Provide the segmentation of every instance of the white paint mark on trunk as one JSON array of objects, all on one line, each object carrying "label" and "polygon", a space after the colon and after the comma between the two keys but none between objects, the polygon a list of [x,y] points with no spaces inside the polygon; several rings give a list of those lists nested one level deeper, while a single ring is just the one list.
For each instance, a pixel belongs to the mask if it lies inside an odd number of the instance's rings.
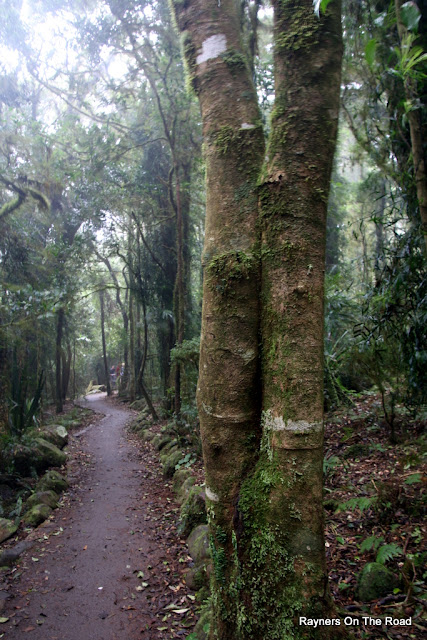
[{"label": "white paint mark on trunk", "polygon": [[207,60],[216,58],[222,53],[226,50],[226,39],[225,35],[221,34],[216,34],[206,39],[202,44],[202,49],[198,56],[196,60],[197,64],[201,64],[202,62],[206,62]]},{"label": "white paint mark on trunk", "polygon": [[219,502],[219,496],[215,493],[208,487],[206,487],[205,492],[206,497],[211,501],[214,502]]}]

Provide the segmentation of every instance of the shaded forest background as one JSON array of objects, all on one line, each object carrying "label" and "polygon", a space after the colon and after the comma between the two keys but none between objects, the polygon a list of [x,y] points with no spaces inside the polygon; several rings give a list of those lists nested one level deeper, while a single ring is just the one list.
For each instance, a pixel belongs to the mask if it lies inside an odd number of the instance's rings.
[{"label": "shaded forest background", "polygon": [[[90,383],[108,384],[110,367],[121,364],[120,392],[132,398],[147,392],[177,416],[194,422],[194,394],[197,371],[201,300],[200,258],[203,239],[204,192],[200,121],[197,105],[187,86],[178,39],[165,2],[129,4],[124,1],[75,3],[45,2],[3,4],[1,83],[1,272],[2,297],[0,327],[1,417],[4,431],[19,436],[33,421],[43,403],[55,402],[59,413],[65,396],[77,397]],[[377,3],[347,4],[344,15],[346,53],[343,74],[341,124],[329,205],[326,269],[325,347],[325,402],[329,408],[351,401],[351,393],[376,387],[383,397],[385,417],[392,430],[396,404],[403,404],[408,412],[416,412],[426,400],[425,282],[425,245],[418,202],[408,113],[416,112],[420,135],[425,132],[425,22],[415,2],[404,3],[405,39],[399,37],[393,5]],[[258,4],[243,7],[249,45],[255,49],[254,74],[266,123],[273,100],[271,41],[271,14],[267,8],[258,13],[257,39],[251,26]]]}]

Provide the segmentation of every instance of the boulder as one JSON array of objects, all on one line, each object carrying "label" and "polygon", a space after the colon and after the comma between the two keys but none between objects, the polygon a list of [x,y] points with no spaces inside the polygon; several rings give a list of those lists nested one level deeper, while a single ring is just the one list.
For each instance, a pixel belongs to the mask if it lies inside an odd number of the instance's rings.
[{"label": "boulder", "polygon": [[68,482],[61,474],[56,471],[52,469],[46,472],[44,476],[40,479],[36,486],[36,491],[40,492],[47,491],[52,491],[56,493],[60,493],[68,488]]},{"label": "boulder", "polygon": [[49,442],[57,447],[61,450],[68,442],[68,433],[66,429],[63,425],[51,425],[48,427],[44,428],[40,434],[41,438]]},{"label": "boulder", "polygon": [[158,451],[159,451],[167,444],[172,440],[172,436],[165,434],[158,434],[152,441],[153,444]]},{"label": "boulder", "polygon": [[204,524],[207,522],[206,499],[204,490],[199,486],[194,486],[191,489],[186,499],[181,507],[180,516],[180,522],[178,526],[178,530],[180,534],[188,536],[193,529],[200,524]]},{"label": "boulder", "polygon": [[175,467],[177,463],[181,460],[183,455],[181,450],[177,450],[170,453],[164,460],[162,469],[163,471],[163,476],[166,478],[172,478],[175,472]]},{"label": "boulder", "polygon": [[37,438],[35,442],[36,446],[36,450],[35,467],[37,471],[43,471],[51,467],[60,467],[66,463],[67,457],[65,453],[49,442],[41,438]]},{"label": "boulder", "polygon": [[209,577],[207,571],[206,565],[195,565],[187,570],[185,574],[185,581],[188,588],[194,591],[198,591],[204,587],[207,587],[209,584]]},{"label": "boulder", "polygon": [[211,622],[212,614],[210,608],[206,608],[201,611],[199,619],[193,631],[194,635],[196,636],[197,640],[207,640],[209,634],[209,630]]},{"label": "boulder", "polygon": [[177,494],[185,481],[186,480],[191,476],[191,470],[187,468],[181,468],[176,471],[173,478],[173,489]]},{"label": "boulder", "polygon": [[146,442],[147,442],[154,441],[152,440],[156,437],[155,433],[152,432],[148,430],[144,430],[140,435],[141,439]]},{"label": "boulder", "polygon": [[26,502],[27,509],[30,510],[35,506],[39,504],[43,504],[48,506],[52,509],[57,508],[58,504],[59,496],[55,492],[51,490],[45,491],[37,491],[30,496]]},{"label": "boulder", "polygon": [[179,450],[181,454],[180,460],[182,457],[181,449],[180,451],[176,445],[172,447],[165,451],[163,448],[161,452],[160,453],[160,460],[162,464],[163,465],[170,456],[174,453]]},{"label": "boulder", "polygon": [[185,480],[177,494],[177,498],[180,503],[183,503],[187,498],[192,488],[196,483],[196,480],[192,475]]},{"label": "boulder", "polygon": [[173,439],[162,447],[161,451],[162,455],[177,448],[179,445],[178,441],[175,439]]},{"label": "boulder", "polygon": [[0,543],[9,538],[17,531],[18,527],[14,521],[4,518],[0,518]]},{"label": "boulder", "polygon": [[36,468],[35,457],[36,459],[36,451],[34,447],[19,444],[14,446],[11,452],[11,456],[14,468],[17,473],[22,476],[30,476]]},{"label": "boulder", "polygon": [[24,515],[23,520],[24,524],[28,526],[36,527],[48,518],[52,512],[52,508],[45,504],[38,504],[33,507]]},{"label": "boulder", "polygon": [[193,529],[187,539],[187,545],[191,556],[195,564],[200,564],[205,562],[210,559],[211,555],[209,541],[209,528],[207,524],[202,524]]},{"label": "boulder", "polygon": [[398,579],[394,573],[383,565],[376,562],[365,564],[358,578],[357,595],[358,599],[363,602],[368,602],[374,600],[392,593],[394,588],[398,587]]}]

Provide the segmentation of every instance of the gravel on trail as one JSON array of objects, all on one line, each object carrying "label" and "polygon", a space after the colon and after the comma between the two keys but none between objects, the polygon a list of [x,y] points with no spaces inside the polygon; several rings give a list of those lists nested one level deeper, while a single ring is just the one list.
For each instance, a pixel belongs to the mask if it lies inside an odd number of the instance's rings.
[{"label": "gravel on trail", "polygon": [[124,428],[134,413],[101,394],[86,397],[82,405],[104,415],[87,428],[71,437],[69,471],[73,483],[52,518],[36,530],[35,545],[22,556],[1,587],[4,604],[1,616],[9,619],[0,626],[0,638],[44,640],[158,640],[164,638],[185,638],[194,623],[194,597],[188,592],[183,575],[188,557],[184,541],[180,539],[175,526],[177,508],[171,491],[162,478],[151,448],[136,441]]}]

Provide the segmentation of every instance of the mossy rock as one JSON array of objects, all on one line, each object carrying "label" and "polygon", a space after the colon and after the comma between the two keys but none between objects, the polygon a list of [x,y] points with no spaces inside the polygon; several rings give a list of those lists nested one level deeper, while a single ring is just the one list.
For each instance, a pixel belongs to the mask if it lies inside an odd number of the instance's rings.
[{"label": "mossy rock", "polygon": [[180,522],[178,526],[179,533],[187,537],[194,528],[201,524],[206,524],[207,520],[206,504],[205,491],[199,486],[195,486],[190,491],[186,499],[181,507],[180,516]]},{"label": "mossy rock", "polygon": [[180,489],[183,484],[192,474],[191,475],[191,470],[187,468],[181,468],[183,469],[178,469],[175,473],[173,479],[173,489],[175,493],[178,493]]},{"label": "mossy rock", "polygon": [[348,459],[354,459],[369,456],[371,452],[371,448],[370,445],[359,443],[357,443],[350,446],[346,449],[342,455],[343,458]]},{"label": "mossy rock", "polygon": [[160,451],[168,444],[173,440],[172,436],[165,434],[161,434],[163,435],[160,435],[159,439],[155,446],[156,446],[157,450]]},{"label": "mossy rock", "polygon": [[24,524],[28,526],[36,527],[43,522],[49,517],[52,512],[52,508],[45,504],[38,504],[33,507],[24,515],[23,520]]},{"label": "mossy rock", "polygon": [[4,518],[0,518],[0,543],[9,538],[17,531],[18,525],[14,521]]},{"label": "mossy rock", "polygon": [[161,449],[162,455],[167,452],[179,446],[178,440],[174,439],[169,442]]},{"label": "mossy rock", "polygon": [[209,528],[207,524],[202,524],[193,529],[187,539],[187,545],[191,556],[196,565],[204,563],[210,559],[211,555],[209,541]]},{"label": "mossy rock", "polygon": [[363,602],[368,602],[390,594],[398,585],[398,579],[394,573],[383,565],[376,562],[365,564],[358,578],[357,595],[358,599]]},{"label": "mossy rock", "polygon": [[192,488],[196,483],[196,480],[192,475],[185,480],[180,489],[178,492],[177,497],[179,502],[182,503],[186,500]]},{"label": "mossy rock", "polygon": [[142,431],[144,432],[140,432],[140,436],[143,441],[147,442],[151,442],[156,436],[156,434],[151,431],[147,430]]},{"label": "mossy rock", "polygon": [[40,479],[36,486],[36,491],[42,492],[45,491],[52,491],[58,494],[64,491],[68,488],[68,483],[66,479],[58,472],[52,469],[46,472],[44,476]]},{"label": "mossy rock", "polygon": [[201,613],[198,621],[193,631],[197,638],[197,640],[207,640],[209,635],[209,628],[211,624],[212,617],[212,613],[210,608],[204,608]]},{"label": "mossy rock", "polygon": [[210,580],[206,568],[205,564],[193,566],[186,572],[185,577],[185,581],[188,588],[194,591],[199,591],[204,587],[208,587]]},{"label": "mossy rock", "polygon": [[54,445],[41,438],[37,438],[35,442],[36,448],[35,468],[39,471],[43,471],[50,467],[60,467],[66,463],[67,458],[66,454]]},{"label": "mossy rock", "polygon": [[152,443],[155,448],[159,451],[169,442],[173,439],[169,436],[165,436],[164,434],[158,434],[152,439]]},{"label": "mossy rock", "polygon": [[178,450],[172,452],[164,459],[162,471],[165,478],[170,478],[174,476],[175,470],[176,465],[182,457],[182,450]]},{"label": "mossy rock", "polygon": [[52,509],[57,508],[58,504],[59,496],[55,492],[51,490],[45,491],[37,491],[30,496],[26,502],[27,509],[30,510],[35,506],[39,504],[43,504],[48,506]]},{"label": "mossy rock", "polygon": [[36,468],[35,460],[36,452],[34,447],[27,446],[19,444],[15,446],[14,445],[11,455],[13,466],[16,472],[20,475],[25,476],[29,476]]},{"label": "mossy rock", "polygon": [[68,441],[68,433],[66,428],[62,425],[51,425],[48,427],[44,428],[40,434],[40,437],[54,445],[60,449],[67,445]]},{"label": "mossy rock", "polygon": [[172,456],[175,452],[179,451],[181,454],[180,460],[182,457],[182,453],[181,449],[179,449],[177,445],[176,445],[165,451],[163,448],[160,453],[160,459],[162,464],[164,464],[168,458]]}]

